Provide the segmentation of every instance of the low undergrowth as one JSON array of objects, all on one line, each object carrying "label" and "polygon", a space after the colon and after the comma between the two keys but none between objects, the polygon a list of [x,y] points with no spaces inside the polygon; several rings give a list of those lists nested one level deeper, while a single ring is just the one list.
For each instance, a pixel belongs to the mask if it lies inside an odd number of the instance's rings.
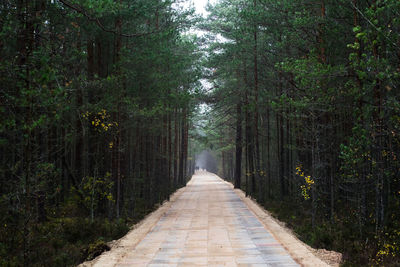
[{"label": "low undergrowth", "polygon": [[27,263],[30,266],[73,266],[78,264],[83,261],[92,259],[108,248],[107,242],[121,237],[127,233],[129,229],[129,223],[123,220],[119,220],[97,219],[92,222],[87,218],[73,217],[67,218],[52,218],[45,222],[36,224],[29,229],[29,233],[21,229],[16,229],[0,232],[2,241],[0,249],[0,266],[22,266]]},{"label": "low undergrowth", "polygon": [[72,204],[68,203],[64,206],[52,211],[49,210],[45,221],[41,222],[25,220],[25,225],[20,213],[9,214],[2,218],[0,228],[0,266],[5,266],[9,267],[18,266],[75,266],[80,263],[87,260],[92,260],[103,252],[109,249],[107,242],[121,238],[130,230],[130,226],[136,223],[142,219],[155,208],[138,207],[133,218],[124,217],[123,219],[110,219],[104,216],[99,216],[91,220],[87,215],[76,203]]},{"label": "low undergrowth", "polygon": [[399,266],[400,259],[399,242],[400,233],[392,229],[399,229],[392,225],[385,229],[376,233],[371,225],[362,235],[351,217],[347,215],[342,217],[336,216],[332,219],[327,216],[326,220],[322,221],[316,221],[314,227],[312,227],[311,213],[309,207],[301,207],[294,201],[269,201],[263,206],[276,218],[286,224],[286,226],[293,230],[299,239],[314,248],[331,250],[341,252],[343,256],[342,266]]}]

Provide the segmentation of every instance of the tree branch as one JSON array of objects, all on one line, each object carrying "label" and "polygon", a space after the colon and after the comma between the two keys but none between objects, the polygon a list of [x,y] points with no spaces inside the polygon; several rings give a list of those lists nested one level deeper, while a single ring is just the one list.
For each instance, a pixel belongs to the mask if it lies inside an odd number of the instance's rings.
[{"label": "tree branch", "polygon": [[156,33],[158,33],[161,31],[154,31],[143,33],[138,33],[128,34],[120,33],[115,29],[109,29],[104,26],[99,19],[100,18],[93,17],[84,9],[81,7],[73,4],[65,0],[57,0],[60,2],[65,6],[81,14],[86,17],[89,21],[94,22],[99,28],[105,32],[112,33],[116,35],[121,35],[119,36],[130,38],[135,37],[139,37],[148,35]]}]

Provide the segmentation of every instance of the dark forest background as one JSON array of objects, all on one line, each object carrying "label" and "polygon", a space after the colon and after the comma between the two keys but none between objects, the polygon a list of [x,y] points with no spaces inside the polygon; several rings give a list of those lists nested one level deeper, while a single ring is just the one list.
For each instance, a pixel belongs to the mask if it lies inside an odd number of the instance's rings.
[{"label": "dark forest background", "polygon": [[205,20],[195,15],[193,9],[182,9],[172,0],[2,0],[0,7],[0,266],[69,266],[94,257],[106,248],[108,241],[124,236],[131,225],[153,210],[189,180],[200,152],[208,149],[216,158],[219,175],[244,191],[292,228],[301,239],[314,247],[342,251],[346,266],[386,265],[395,267],[400,261],[400,162],[398,158],[400,151],[400,2],[396,0],[297,0],[221,0],[208,7],[208,16]]}]

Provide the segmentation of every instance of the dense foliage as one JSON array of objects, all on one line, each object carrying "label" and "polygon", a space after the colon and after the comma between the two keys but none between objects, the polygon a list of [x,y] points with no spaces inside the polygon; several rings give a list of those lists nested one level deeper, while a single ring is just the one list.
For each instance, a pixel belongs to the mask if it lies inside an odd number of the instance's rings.
[{"label": "dense foliage", "polygon": [[[396,0],[297,0],[220,0],[209,6],[209,17],[200,24],[204,34],[201,38],[188,34],[189,30],[198,20],[191,10],[180,9],[177,0],[3,0],[0,6],[0,266],[60,266],[73,265],[95,256],[107,247],[106,242],[121,236],[129,229],[128,225],[140,219],[186,182],[194,167],[194,156],[206,147],[219,157],[221,176],[229,180],[294,228],[302,239],[315,247],[337,250],[344,253],[345,265],[396,265],[400,260],[400,103],[400,2]],[[199,95],[202,79],[208,79],[211,88]],[[207,105],[195,106],[200,100]]]},{"label": "dense foliage", "polygon": [[168,198],[172,192],[186,183],[192,165],[188,160],[188,137],[189,119],[193,110],[193,100],[199,72],[195,63],[199,56],[196,52],[196,38],[181,34],[195,22],[194,12],[174,7],[174,1],[146,0],[100,0],[7,0],[0,3],[0,228],[0,265],[11,266],[34,265],[60,266],[73,265],[89,256],[78,249],[90,249],[87,244],[103,242],[120,236],[128,230],[127,223],[136,221],[153,209],[154,205]]},{"label": "dense foliage", "polygon": [[342,251],[348,265],[396,265],[400,260],[400,185],[399,181],[400,125],[399,85],[400,79],[400,2],[396,0],[376,0],[370,1],[348,0],[283,1],[271,0],[222,0],[209,7],[210,14],[202,29],[209,31],[208,74],[214,88],[207,97],[212,109],[210,113],[214,119],[209,122],[210,136],[207,141],[218,149],[221,162],[221,175],[230,180],[291,225],[303,239],[313,246]]}]

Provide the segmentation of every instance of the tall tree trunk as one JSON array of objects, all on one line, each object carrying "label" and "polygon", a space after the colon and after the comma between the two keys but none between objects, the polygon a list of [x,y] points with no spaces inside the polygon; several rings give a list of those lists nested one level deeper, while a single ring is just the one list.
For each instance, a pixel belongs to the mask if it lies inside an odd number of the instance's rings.
[{"label": "tall tree trunk", "polygon": [[[258,89],[259,87],[258,72],[258,43],[257,45],[258,39],[258,24],[255,20],[254,25],[253,42],[254,40],[253,51],[254,75],[254,103],[255,107],[254,116],[254,139],[255,167],[255,171],[254,176],[257,178],[255,179],[258,183],[258,197],[262,199],[263,198],[262,193],[263,189],[261,180],[260,171],[260,153],[258,121],[259,121],[258,99],[259,95]],[[257,0],[253,0],[254,10],[258,9],[257,8]]]},{"label": "tall tree trunk", "polygon": [[170,195],[172,192],[173,181],[171,181],[172,175],[172,166],[173,162],[172,149],[172,129],[171,124],[172,124],[171,120],[172,114],[170,110],[170,108],[168,108],[169,111],[167,116],[168,116],[167,120],[168,136],[167,140],[168,148],[168,154],[167,158],[168,168],[168,201],[170,197]]},{"label": "tall tree trunk", "polygon": [[[278,167],[280,190],[280,197],[282,201],[283,199],[286,194],[285,179],[284,172],[284,139],[283,141],[284,136],[283,115],[278,112],[276,112],[276,126],[278,142],[277,141],[278,148],[277,146],[278,154]],[[279,91],[277,95],[280,96],[283,94],[282,74],[280,72],[279,75],[279,84],[278,89]]]},{"label": "tall tree trunk", "polygon": [[[117,188],[116,205],[116,215],[118,219],[120,217],[121,195],[121,165],[122,155],[121,157],[122,149],[122,139],[121,116],[121,103],[122,93],[123,88],[119,88],[117,98],[117,112],[116,117],[118,125],[116,145],[116,160],[117,166],[116,175],[117,185],[116,183]],[[116,70],[117,75],[121,75],[120,66],[119,67],[120,62],[122,45],[122,39],[121,35],[122,31],[122,19],[120,15],[118,15],[115,21],[116,32],[114,36],[114,63]],[[122,5],[122,0],[115,0],[115,2],[119,3],[119,10]]]},{"label": "tall tree trunk", "polygon": [[250,190],[250,194],[253,198],[256,190],[256,185],[254,169],[254,148],[252,130],[251,123],[250,112],[248,109],[248,105],[249,103],[247,93],[246,94],[246,107],[247,105],[246,114],[246,145],[247,149],[246,150],[248,165],[248,172],[247,174],[250,178],[251,183]]},{"label": "tall tree trunk", "polygon": [[318,41],[319,41],[320,51],[320,59],[322,63],[326,63],[326,51],[324,39],[323,35],[324,35],[325,22],[326,12],[325,0],[321,0],[321,18],[323,22],[319,24]]},{"label": "tall tree trunk", "polygon": [[178,180],[178,173],[179,155],[178,156],[179,149],[179,141],[178,122],[178,113],[177,108],[175,108],[174,113],[174,167],[173,180],[173,184],[174,188],[176,188]]},{"label": "tall tree trunk", "polygon": [[266,142],[267,150],[267,187],[268,185],[267,191],[267,195],[270,200],[271,198],[271,155],[270,146],[271,148],[270,141],[271,140],[270,133],[271,133],[270,128],[270,108],[268,105],[267,107],[266,121],[267,125],[267,138]]},{"label": "tall tree trunk", "polygon": [[186,184],[187,160],[188,146],[188,134],[187,113],[187,109],[185,106],[182,110],[182,126],[181,132],[182,130],[182,138],[181,142],[182,149],[181,154],[180,179],[181,177],[180,184],[182,186]]},{"label": "tall tree trunk", "polygon": [[[32,214],[31,213],[31,183],[32,161],[32,150],[33,134],[31,128],[33,121],[33,101],[32,96],[29,96],[27,107],[23,110],[25,115],[23,118],[23,123],[27,125],[24,130],[23,140],[24,140],[22,155],[23,155],[22,159],[23,195],[23,203],[24,207],[23,218],[23,262],[24,266],[29,266],[30,248],[30,226]],[[21,91],[26,90],[28,93],[31,88],[30,77],[31,74],[29,58],[33,50],[33,35],[34,28],[32,19],[34,16],[31,6],[27,0],[18,0],[17,5],[18,27],[18,36],[17,40],[18,52],[18,63],[20,72],[25,75],[25,82],[22,86],[25,88],[19,88]]]},{"label": "tall tree trunk", "polygon": [[[376,163],[375,171],[376,181],[376,187],[375,185],[376,193],[376,229],[382,228],[384,224],[384,216],[385,212],[384,197],[385,180],[384,179],[384,160],[382,156],[382,152],[384,148],[383,125],[383,107],[382,103],[383,99],[381,85],[381,80],[378,78],[375,79],[375,85],[373,89],[374,99],[373,126],[372,140],[374,141],[374,145],[373,152]],[[374,40],[372,50],[374,59],[377,63],[379,60],[379,52],[378,41]],[[377,5],[376,0],[373,1],[372,9],[376,12]],[[377,68],[374,72],[378,73],[381,71]]]},{"label": "tall tree trunk", "polygon": [[179,186],[183,186],[184,180],[184,170],[185,166],[184,166],[185,146],[185,116],[185,112],[184,108],[181,108],[181,115],[180,122],[181,126],[180,131],[181,131],[180,140],[181,141],[180,146],[179,171],[179,176],[178,180]]},{"label": "tall tree trunk", "polygon": [[234,188],[241,188],[241,177],[242,169],[241,171],[242,159],[242,108],[241,99],[239,99],[237,104],[237,108],[236,129],[236,158],[235,165],[234,184]]}]

